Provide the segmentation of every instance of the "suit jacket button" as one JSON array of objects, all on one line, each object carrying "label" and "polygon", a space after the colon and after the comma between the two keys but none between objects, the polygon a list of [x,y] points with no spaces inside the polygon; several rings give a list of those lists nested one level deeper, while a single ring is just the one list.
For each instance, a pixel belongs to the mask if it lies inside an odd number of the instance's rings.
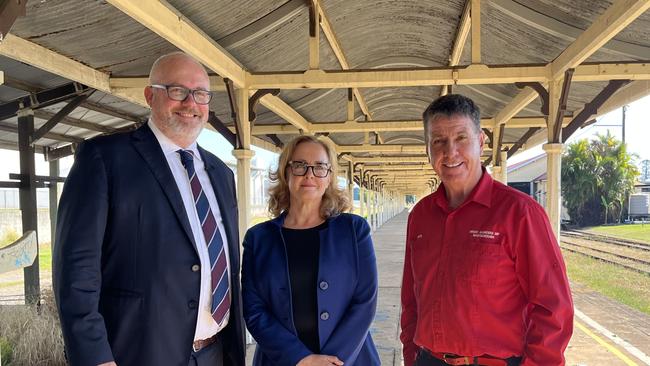
[{"label": "suit jacket button", "polygon": [[200,269],[200,265],[196,264],[193,264],[191,268],[192,272],[198,272]]},{"label": "suit jacket button", "polygon": [[327,311],[320,313],[320,319],[324,321],[328,320],[329,318],[329,313]]},{"label": "suit jacket button", "polygon": [[321,281],[319,284],[320,289],[323,290],[327,290],[329,286],[328,284],[329,283],[325,281]]},{"label": "suit jacket button", "polygon": [[193,309],[197,308],[198,304],[197,301],[194,300],[190,300],[188,303],[188,307],[191,309]]}]

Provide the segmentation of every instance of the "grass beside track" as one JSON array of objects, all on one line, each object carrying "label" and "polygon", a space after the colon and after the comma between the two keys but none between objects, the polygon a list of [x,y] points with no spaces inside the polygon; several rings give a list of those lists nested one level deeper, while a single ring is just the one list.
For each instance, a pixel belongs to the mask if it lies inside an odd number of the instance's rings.
[{"label": "grass beside track", "polygon": [[646,314],[650,315],[650,278],[649,276],[578,254],[565,251],[563,251],[563,255],[566,262],[568,275],[571,281],[580,283],[611,298],[638,310]]},{"label": "grass beside track", "polygon": [[650,244],[650,223],[645,224],[633,224],[621,225],[603,226],[587,228],[586,230],[594,233],[626,239],[636,240],[646,242]]}]

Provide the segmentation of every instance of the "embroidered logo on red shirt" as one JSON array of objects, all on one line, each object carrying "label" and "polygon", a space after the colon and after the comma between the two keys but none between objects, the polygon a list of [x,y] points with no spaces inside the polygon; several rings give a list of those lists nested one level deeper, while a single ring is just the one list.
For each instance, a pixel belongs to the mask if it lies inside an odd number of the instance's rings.
[{"label": "embroidered logo on red shirt", "polygon": [[469,232],[470,236],[474,239],[485,242],[497,244],[501,241],[501,233],[497,231],[489,230],[482,230],[471,229]]}]

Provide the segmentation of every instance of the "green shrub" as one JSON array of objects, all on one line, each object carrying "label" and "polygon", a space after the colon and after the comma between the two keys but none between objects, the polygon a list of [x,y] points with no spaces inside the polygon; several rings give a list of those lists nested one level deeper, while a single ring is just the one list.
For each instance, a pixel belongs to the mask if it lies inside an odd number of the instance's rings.
[{"label": "green shrub", "polygon": [[0,232],[0,248],[4,247],[14,242],[18,239],[20,238],[20,236],[16,230],[12,228],[7,228],[3,230],[5,231]]},{"label": "green shrub", "polygon": [[8,365],[12,362],[12,359],[13,353],[11,345],[7,339],[3,337],[0,337],[0,359],[3,364]]}]

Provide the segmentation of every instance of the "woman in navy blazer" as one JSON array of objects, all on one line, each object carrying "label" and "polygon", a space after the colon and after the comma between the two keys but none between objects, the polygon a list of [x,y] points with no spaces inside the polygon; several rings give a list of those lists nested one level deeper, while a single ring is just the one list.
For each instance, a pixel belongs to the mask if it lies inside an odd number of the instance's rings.
[{"label": "woman in navy blazer", "polygon": [[288,143],[280,157],[277,171],[271,177],[276,183],[270,190],[269,210],[276,218],[248,229],[243,243],[242,284],[244,315],[248,329],[257,342],[253,366],[297,366],[326,365],[367,366],[380,365],[379,357],[369,332],[369,328],[374,317],[377,299],[377,278],[376,261],[368,224],[363,218],[352,214],[341,213],[350,207],[346,194],[336,187],[336,155],[328,145],[310,136],[301,136]]}]

